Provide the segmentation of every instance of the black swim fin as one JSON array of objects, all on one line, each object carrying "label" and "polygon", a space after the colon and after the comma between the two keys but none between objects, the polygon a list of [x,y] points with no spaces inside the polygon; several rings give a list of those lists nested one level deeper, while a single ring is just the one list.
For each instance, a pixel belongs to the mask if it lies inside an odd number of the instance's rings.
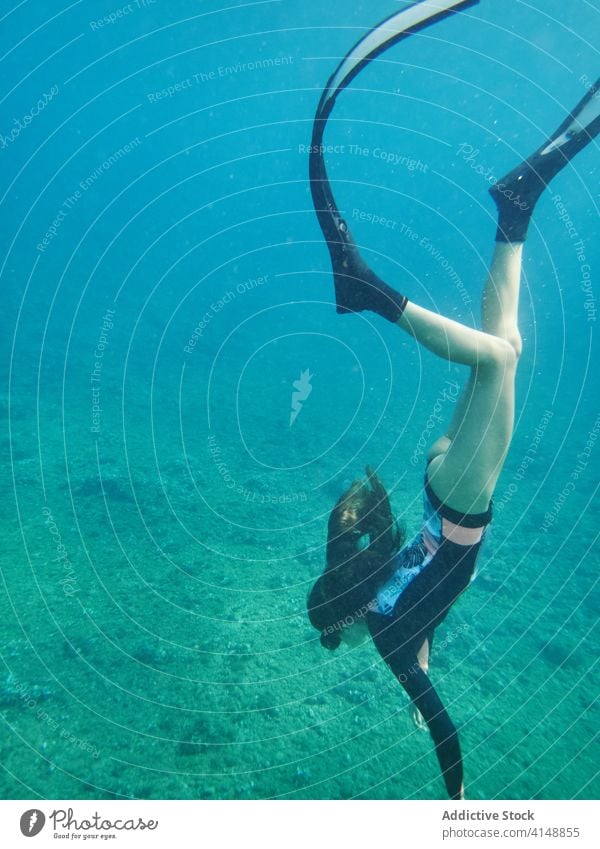
[{"label": "black swim fin", "polygon": [[322,142],[326,123],[338,95],[371,60],[401,40],[451,14],[477,4],[480,0],[422,0],[387,18],[358,41],[331,76],[322,94],[314,121],[309,162],[309,172],[311,192],[318,220],[329,249],[333,271],[338,313],[356,312],[368,309],[376,312],[393,322],[398,320],[407,302],[406,298],[384,282],[362,260],[346,223],[339,212],[329,183],[323,155],[324,147]]},{"label": "black swim fin", "polygon": [[496,241],[517,242],[524,241],[531,216],[536,203],[545,188],[561,169],[600,133],[600,80],[599,78],[552,136],[532,155],[495,184],[489,190],[498,208],[499,220]]}]

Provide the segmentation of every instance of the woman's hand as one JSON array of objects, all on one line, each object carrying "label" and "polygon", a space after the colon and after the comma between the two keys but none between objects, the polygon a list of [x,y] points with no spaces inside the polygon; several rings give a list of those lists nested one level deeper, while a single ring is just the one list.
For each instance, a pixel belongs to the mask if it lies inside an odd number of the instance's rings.
[{"label": "woman's hand", "polygon": [[427,725],[421,713],[412,700],[408,707],[410,716],[413,723],[419,731],[423,731],[427,730]]}]

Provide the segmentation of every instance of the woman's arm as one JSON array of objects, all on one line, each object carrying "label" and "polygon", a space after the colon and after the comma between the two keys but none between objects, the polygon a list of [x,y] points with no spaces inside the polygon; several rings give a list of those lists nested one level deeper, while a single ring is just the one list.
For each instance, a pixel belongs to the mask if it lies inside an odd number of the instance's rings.
[{"label": "woman's arm", "polygon": [[[433,631],[424,639],[423,643],[417,653],[417,660],[419,665],[424,672],[428,674],[429,668],[429,659],[433,635]],[[411,699],[409,706],[409,712],[411,719],[416,727],[420,730],[424,730],[428,727],[424,718],[415,704]]]},{"label": "woman's arm", "polygon": [[[425,721],[435,744],[436,753],[449,797],[456,800],[464,798],[462,755],[457,731],[427,674],[421,666],[416,652],[399,648],[384,659]],[[422,645],[422,650],[425,643],[429,647],[430,642],[428,638]]]},{"label": "woman's arm", "polygon": [[411,664],[403,669],[397,665],[393,671],[425,721],[435,744],[436,753],[449,797],[453,799],[464,799],[464,794],[462,757],[458,733],[428,676],[418,663],[415,655]]},{"label": "woman's arm", "polygon": [[419,665],[424,672],[427,673],[429,669],[429,658],[433,634],[432,632],[426,636],[420,648],[417,653],[417,658]]}]

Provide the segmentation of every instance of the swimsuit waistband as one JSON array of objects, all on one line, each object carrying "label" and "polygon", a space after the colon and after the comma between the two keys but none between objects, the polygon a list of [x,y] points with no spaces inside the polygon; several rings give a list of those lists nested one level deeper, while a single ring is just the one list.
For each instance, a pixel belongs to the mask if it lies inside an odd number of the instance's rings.
[{"label": "swimsuit waistband", "polygon": [[460,525],[464,528],[481,528],[489,524],[492,519],[492,500],[485,512],[467,514],[457,511],[443,503],[433,491],[426,473],[424,484],[426,493],[429,500],[436,511],[444,518],[456,525]]}]

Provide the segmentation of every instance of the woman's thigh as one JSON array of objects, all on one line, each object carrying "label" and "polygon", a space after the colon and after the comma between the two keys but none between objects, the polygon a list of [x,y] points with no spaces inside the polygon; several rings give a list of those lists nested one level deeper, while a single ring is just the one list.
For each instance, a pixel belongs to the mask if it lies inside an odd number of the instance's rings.
[{"label": "woman's thigh", "polygon": [[458,403],[456,414],[451,424],[448,435],[450,441],[446,450],[431,460],[428,469],[428,477],[433,490],[440,500],[453,509],[465,513],[480,513],[487,509],[511,441],[514,421],[516,361],[509,357],[506,362],[482,367],[473,372]]}]

